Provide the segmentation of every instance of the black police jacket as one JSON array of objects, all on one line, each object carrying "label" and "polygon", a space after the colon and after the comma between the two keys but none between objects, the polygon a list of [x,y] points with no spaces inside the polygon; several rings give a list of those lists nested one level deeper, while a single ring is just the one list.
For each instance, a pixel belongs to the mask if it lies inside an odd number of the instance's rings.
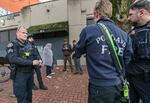
[{"label": "black police jacket", "polygon": [[146,71],[150,72],[150,21],[148,22],[144,25],[142,26],[136,27],[130,32],[134,32],[135,33],[131,34],[132,41],[132,45],[134,53],[134,54],[127,70],[127,72],[128,72],[135,75],[137,74],[141,74],[145,72],[145,71],[148,72]]},{"label": "black police jacket", "polygon": [[32,50],[33,54],[31,56],[32,59],[35,60],[42,60],[42,57],[41,57],[39,52],[35,44],[30,42],[29,42],[32,46]]},{"label": "black police jacket", "polygon": [[24,72],[31,72],[33,68],[32,64],[33,58],[31,58],[34,53],[33,50],[32,45],[27,41],[26,41],[23,43],[21,42],[17,39],[8,44],[7,49],[6,48],[7,53],[6,57],[9,61],[11,65],[12,64],[16,66],[17,71]]}]

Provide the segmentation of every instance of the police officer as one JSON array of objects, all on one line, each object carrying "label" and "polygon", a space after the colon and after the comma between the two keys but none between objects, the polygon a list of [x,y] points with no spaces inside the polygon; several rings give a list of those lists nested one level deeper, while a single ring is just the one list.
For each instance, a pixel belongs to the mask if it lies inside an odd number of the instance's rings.
[{"label": "police officer", "polygon": [[150,99],[150,0],[137,0],[130,6],[128,19],[134,27],[134,29],[130,32],[132,38],[133,44],[134,55],[133,56],[132,61],[131,61],[127,70],[127,74],[128,80],[130,84],[130,98],[131,102],[129,103],[139,103],[139,100],[142,99],[143,103],[149,103]]},{"label": "police officer", "polygon": [[[32,58],[40,60],[42,63],[42,59],[35,45],[35,41],[34,40],[33,35],[29,35],[28,38],[28,40],[31,44],[33,48],[34,52],[34,54]],[[39,87],[40,89],[44,90],[48,90],[48,88],[44,85],[41,74],[41,69],[40,71],[41,67],[42,66],[39,66],[35,68],[34,66],[35,69],[34,69],[36,73],[38,82],[39,82]],[[33,78],[33,88],[31,89],[35,90],[39,89],[38,88],[35,84],[34,81],[34,75]]]},{"label": "police officer", "polygon": [[38,66],[40,65],[40,61],[38,60],[34,60],[30,58],[34,53],[32,49],[33,49],[31,45],[27,40],[27,30],[22,26],[21,26],[17,29],[16,34],[16,39],[10,43],[8,44],[7,49],[7,57],[10,63],[10,64],[15,65],[15,76],[13,81],[14,89],[14,94],[16,95],[18,103],[32,103],[32,94],[33,76],[33,66]]}]

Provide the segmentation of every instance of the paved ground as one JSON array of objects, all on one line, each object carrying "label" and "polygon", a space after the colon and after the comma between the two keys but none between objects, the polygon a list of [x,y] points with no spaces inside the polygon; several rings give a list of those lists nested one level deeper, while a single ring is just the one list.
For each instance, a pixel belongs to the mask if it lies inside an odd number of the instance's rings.
[{"label": "paved ground", "polygon": [[[63,69],[60,67],[58,67],[54,69],[56,74],[50,79],[45,78],[45,68],[42,68],[43,78],[43,79],[45,83],[48,87],[50,89],[46,90],[39,90],[33,91],[33,103],[87,103],[87,92],[88,78],[87,74],[86,67],[84,67],[84,74],[82,75],[77,74],[77,75],[72,74],[70,71],[66,72],[62,72],[61,70]],[[16,103],[16,98],[14,98],[10,97],[10,96],[12,89],[12,85],[11,81],[9,81],[5,83],[0,83],[0,89],[3,89],[2,91],[0,90],[0,103]],[[38,85],[37,81],[36,82]]]}]

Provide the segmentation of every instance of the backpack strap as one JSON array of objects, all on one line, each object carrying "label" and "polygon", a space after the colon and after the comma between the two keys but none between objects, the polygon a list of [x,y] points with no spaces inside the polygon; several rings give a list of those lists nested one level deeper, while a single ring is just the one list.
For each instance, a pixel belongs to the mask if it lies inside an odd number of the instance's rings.
[{"label": "backpack strap", "polygon": [[107,43],[110,50],[111,55],[114,63],[116,67],[117,72],[121,75],[124,73],[122,73],[123,69],[123,64],[121,62],[116,50],[117,50],[116,47],[116,43],[112,38],[112,34],[110,34],[109,30],[107,28],[103,23],[99,22],[98,25],[100,28],[106,40],[106,44]]}]

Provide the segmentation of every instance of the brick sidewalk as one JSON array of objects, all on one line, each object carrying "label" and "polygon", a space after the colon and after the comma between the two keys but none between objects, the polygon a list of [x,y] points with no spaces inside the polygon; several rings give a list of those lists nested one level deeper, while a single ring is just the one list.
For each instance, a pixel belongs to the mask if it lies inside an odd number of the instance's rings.
[{"label": "brick sidewalk", "polygon": [[[42,69],[43,73],[43,79],[45,83],[48,87],[50,89],[46,90],[39,90],[33,91],[33,103],[87,103],[87,92],[88,78],[86,69],[84,66],[84,74],[82,75],[78,75],[80,74],[75,75],[71,73],[69,72],[71,71],[65,72],[61,72],[62,68],[59,67],[59,69],[54,69],[56,74],[50,79],[48,79],[44,76],[45,74],[45,68]],[[10,96],[12,89],[11,81],[8,81],[8,82],[0,84],[0,90],[2,87],[3,91],[0,92],[0,103],[16,103],[16,98],[14,98],[10,97]],[[36,84],[38,84],[37,82],[36,80]]]}]

